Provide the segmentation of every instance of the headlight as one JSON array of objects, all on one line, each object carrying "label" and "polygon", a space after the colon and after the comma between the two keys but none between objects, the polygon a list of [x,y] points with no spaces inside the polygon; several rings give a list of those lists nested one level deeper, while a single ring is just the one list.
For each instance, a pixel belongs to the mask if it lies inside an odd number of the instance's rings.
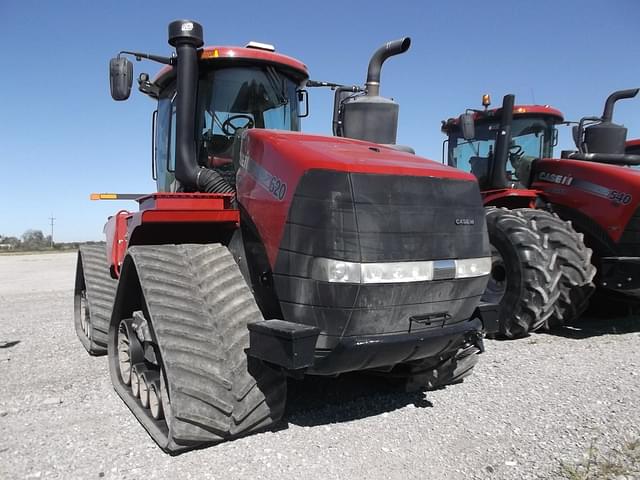
[{"label": "headlight", "polygon": [[370,284],[393,283],[418,282],[459,278],[467,278],[487,275],[491,269],[491,257],[470,259],[404,262],[359,263],[349,262],[325,258],[315,258],[312,263],[311,272],[311,278],[321,281],[336,283],[353,283]]},{"label": "headlight", "polygon": [[315,258],[312,263],[311,276],[314,279],[329,282],[354,283],[361,283],[361,264],[324,258]]},{"label": "headlight", "polygon": [[378,263],[366,263],[360,264],[361,268],[361,283],[388,283],[411,282],[425,281],[432,280],[434,267],[433,262],[429,261],[421,262],[400,262]]},{"label": "headlight", "polygon": [[491,257],[482,257],[484,258],[461,259],[455,260],[456,270],[455,278],[467,278],[487,275],[491,272],[492,262]]}]

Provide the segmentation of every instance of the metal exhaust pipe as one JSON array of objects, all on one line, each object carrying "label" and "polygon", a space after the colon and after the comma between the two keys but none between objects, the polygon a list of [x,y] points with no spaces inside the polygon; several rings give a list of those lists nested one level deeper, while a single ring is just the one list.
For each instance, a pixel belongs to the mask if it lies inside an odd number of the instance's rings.
[{"label": "metal exhaust pipe", "polygon": [[411,42],[410,37],[403,37],[403,38],[393,41],[388,42],[377,50],[374,53],[370,60],[367,74],[366,87],[367,95],[372,96],[378,96],[380,88],[380,77],[382,65],[389,57],[403,53],[409,49]]},{"label": "metal exhaust pipe", "polygon": [[631,98],[635,97],[638,93],[640,89],[636,88],[637,89],[630,89],[613,92],[607,99],[605,103],[604,111],[602,117],[602,122],[610,123],[612,120],[614,105],[618,100]]}]

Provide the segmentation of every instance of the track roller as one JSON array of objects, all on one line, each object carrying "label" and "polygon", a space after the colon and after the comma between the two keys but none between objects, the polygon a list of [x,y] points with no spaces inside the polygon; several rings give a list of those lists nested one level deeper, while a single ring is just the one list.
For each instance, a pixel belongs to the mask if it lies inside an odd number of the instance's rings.
[{"label": "track roller", "polygon": [[164,415],[163,407],[162,402],[160,391],[160,384],[157,380],[154,382],[150,383],[148,387],[149,391],[149,406],[151,415],[154,420],[159,420],[163,419]]},{"label": "track roller", "polygon": [[152,370],[144,369],[140,376],[140,394],[139,394],[141,405],[145,408],[150,408],[150,387],[155,383],[159,383],[159,370]]}]

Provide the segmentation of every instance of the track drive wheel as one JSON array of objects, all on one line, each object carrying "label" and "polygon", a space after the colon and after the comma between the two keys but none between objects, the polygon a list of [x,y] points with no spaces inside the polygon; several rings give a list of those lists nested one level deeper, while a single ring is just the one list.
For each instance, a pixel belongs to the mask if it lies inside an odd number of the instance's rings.
[{"label": "track drive wheel", "polygon": [[77,336],[89,354],[97,356],[106,354],[107,350],[108,329],[117,285],[117,281],[111,277],[106,256],[106,248],[104,243],[100,244],[81,246],[78,253],[74,295],[74,323]]},{"label": "track drive wheel", "polygon": [[510,210],[503,208],[488,207],[486,211],[487,227],[492,250],[493,262],[489,283],[482,300],[499,304],[499,336],[510,339],[524,337],[530,332],[540,329],[554,312],[553,308],[560,294],[558,287],[562,273],[557,262],[557,254],[551,246],[548,234],[536,230],[533,221],[519,209]]},{"label": "track drive wheel", "polygon": [[575,231],[571,223],[560,219],[557,215],[544,210],[534,209],[522,209],[521,212],[534,223],[534,226],[538,232],[548,237],[550,248],[557,253],[557,262],[560,267],[562,274],[559,286],[560,294],[553,308],[552,314],[547,320],[544,327],[548,329],[556,328],[568,323],[576,321],[588,306],[589,299],[596,289],[593,282],[596,272],[596,268],[591,262],[592,250],[585,246],[583,235]]},{"label": "track drive wheel", "polygon": [[[120,287],[110,331],[109,346],[109,361],[112,381],[117,392],[154,439],[166,451],[175,453],[245,435],[270,426],[283,416],[286,398],[286,377],[282,372],[269,367],[246,354],[249,341],[247,323],[263,319],[253,296],[232,256],[224,245],[206,245],[131,246],[123,267]],[[136,299],[140,303],[132,313],[126,309]]]}]

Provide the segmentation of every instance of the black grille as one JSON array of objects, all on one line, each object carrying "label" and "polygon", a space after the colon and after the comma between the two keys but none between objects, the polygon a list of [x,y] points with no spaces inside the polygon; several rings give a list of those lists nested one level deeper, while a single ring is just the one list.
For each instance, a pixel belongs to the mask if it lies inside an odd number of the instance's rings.
[{"label": "black grille", "polygon": [[316,170],[305,174],[296,190],[285,227],[274,272],[276,291],[286,320],[321,327],[322,335],[336,336],[402,332],[428,326],[411,326],[410,317],[446,313],[447,324],[469,319],[486,284],[486,278],[378,285],[359,285],[322,282],[310,278],[311,262],[316,256],[354,262],[384,262],[434,260],[490,256],[484,209],[476,182],[427,177],[360,174]]}]

